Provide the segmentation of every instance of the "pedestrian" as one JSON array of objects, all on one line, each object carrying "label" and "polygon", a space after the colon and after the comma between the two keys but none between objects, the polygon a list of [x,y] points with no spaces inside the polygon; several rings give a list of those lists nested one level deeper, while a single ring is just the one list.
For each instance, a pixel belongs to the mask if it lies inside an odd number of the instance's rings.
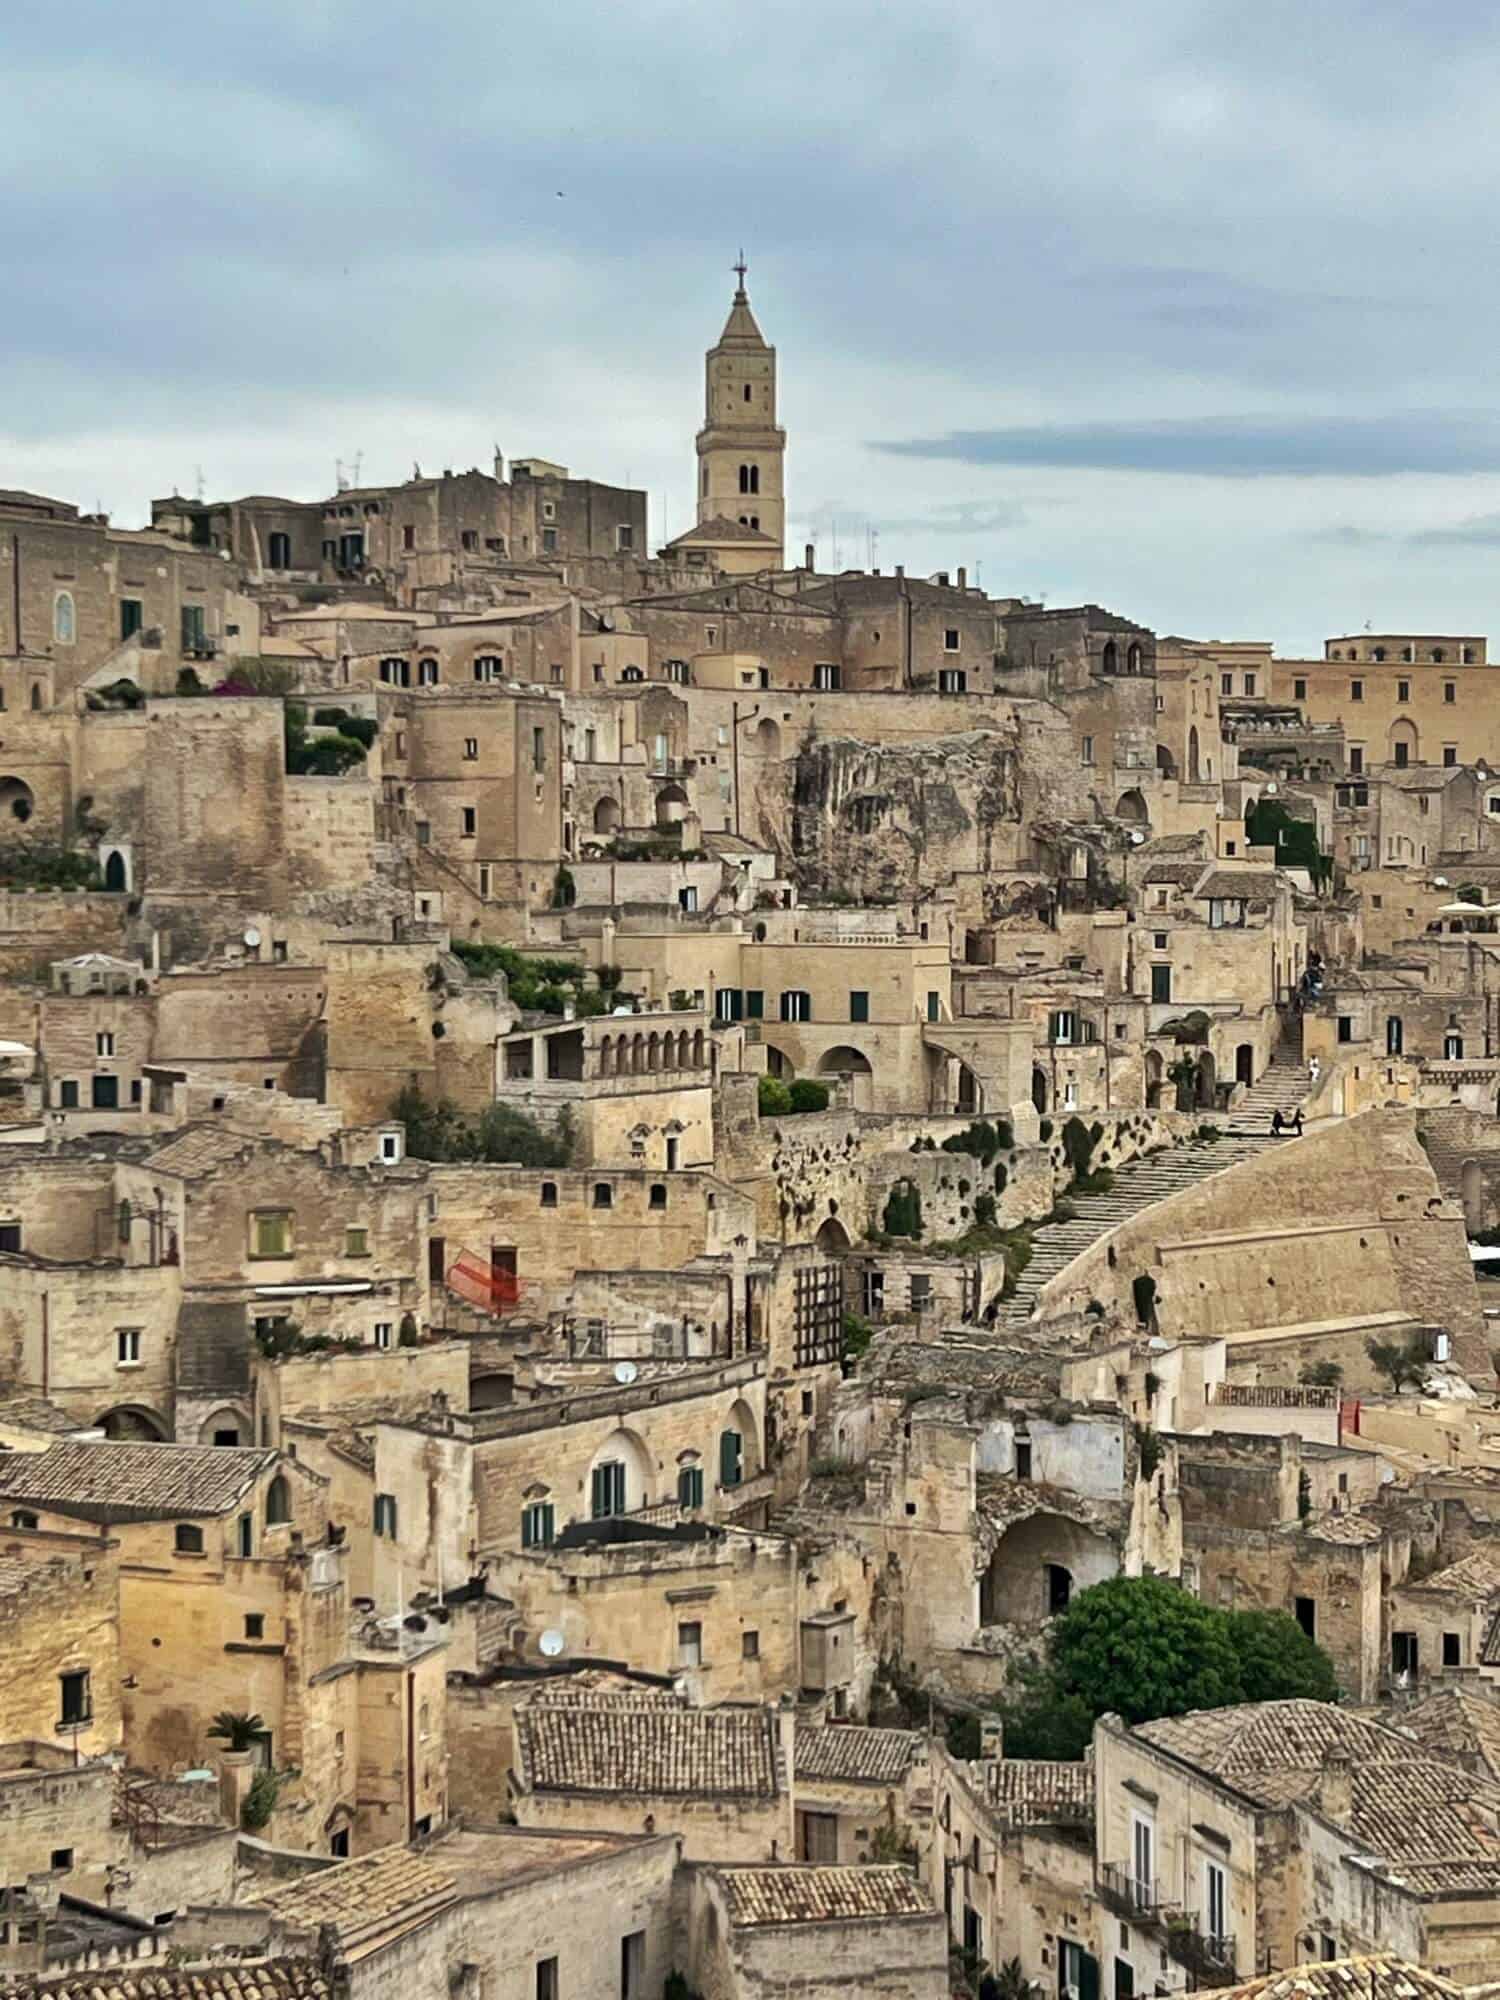
[{"label": "pedestrian", "polygon": [[1315,1055],[1309,1059],[1308,1067],[1311,1087],[1316,1090],[1319,1078],[1321,1066],[1319,1058]]},{"label": "pedestrian", "polygon": [[1291,1123],[1291,1129],[1294,1136],[1301,1137],[1303,1132],[1303,1114],[1300,1104],[1295,1109]]},{"label": "pedestrian", "polygon": [[1281,1136],[1283,1131],[1283,1120],[1281,1111],[1278,1106],[1273,1112],[1271,1124],[1271,1132],[1273,1136]]}]

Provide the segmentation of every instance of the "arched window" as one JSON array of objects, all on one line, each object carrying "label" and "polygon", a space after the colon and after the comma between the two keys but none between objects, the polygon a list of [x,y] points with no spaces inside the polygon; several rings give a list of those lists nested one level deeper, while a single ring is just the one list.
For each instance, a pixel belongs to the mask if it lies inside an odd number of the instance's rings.
[{"label": "arched window", "polygon": [[53,629],[54,642],[60,645],[71,645],[75,643],[76,633],[76,615],[74,599],[70,591],[64,590],[55,593]]},{"label": "arched window", "polygon": [[1127,672],[1132,675],[1139,675],[1142,669],[1142,649],[1138,643],[1132,643],[1128,649],[1127,658]]},{"label": "arched window", "polygon": [[204,1537],[202,1529],[197,1525],[189,1523],[176,1523],[174,1531],[174,1548],[176,1553],[189,1554],[202,1554],[204,1550]]},{"label": "arched window", "polygon": [[1118,671],[1118,658],[1116,646],[1114,640],[1108,640],[1103,648],[1102,663],[1103,672],[1107,675],[1115,675]]},{"label": "arched window", "polygon": [[743,494],[759,494],[759,469],[757,464],[741,464],[739,468],[739,491]]},{"label": "arched window", "polygon": [[266,1509],[266,1522],[268,1527],[288,1523],[292,1517],[291,1499],[289,1485],[284,1475],[278,1474],[271,1482],[267,1490]]}]

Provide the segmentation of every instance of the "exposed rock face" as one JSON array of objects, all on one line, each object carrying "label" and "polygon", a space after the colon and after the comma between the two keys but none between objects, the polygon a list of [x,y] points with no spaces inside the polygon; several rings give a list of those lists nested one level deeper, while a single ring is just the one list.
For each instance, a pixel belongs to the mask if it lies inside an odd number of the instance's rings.
[{"label": "exposed rock face", "polygon": [[946,739],[895,746],[872,745],[848,739],[809,739],[793,759],[776,768],[784,797],[762,798],[763,821],[805,890],[876,901],[909,897],[954,873],[1014,866],[1020,826],[1020,760],[1014,740],[996,733],[974,732]]}]

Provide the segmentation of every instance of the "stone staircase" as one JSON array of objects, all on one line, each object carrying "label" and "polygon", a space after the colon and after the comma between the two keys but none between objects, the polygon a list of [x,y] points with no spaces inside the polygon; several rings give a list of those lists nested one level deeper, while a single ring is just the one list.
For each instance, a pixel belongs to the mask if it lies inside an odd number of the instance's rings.
[{"label": "stone staircase", "polygon": [[1306,1097],[1309,1086],[1308,1073],[1302,1060],[1300,1021],[1285,1029],[1272,1061],[1260,1078],[1233,1107],[1229,1116],[1229,1127],[1236,1134],[1269,1135],[1272,1117],[1278,1109],[1286,1119]]},{"label": "stone staircase", "polygon": [[1035,1231],[1033,1258],[1018,1280],[1015,1295],[1002,1303],[997,1324],[1001,1327],[1022,1325],[1031,1317],[1043,1287],[1087,1249],[1148,1207],[1260,1151],[1271,1142],[1266,1128],[1271,1114],[1268,1106],[1260,1133],[1230,1132],[1214,1143],[1182,1146],[1139,1159],[1115,1170],[1111,1190],[1100,1194],[1069,1192],[1058,1198],[1076,1211],[1074,1218]]}]

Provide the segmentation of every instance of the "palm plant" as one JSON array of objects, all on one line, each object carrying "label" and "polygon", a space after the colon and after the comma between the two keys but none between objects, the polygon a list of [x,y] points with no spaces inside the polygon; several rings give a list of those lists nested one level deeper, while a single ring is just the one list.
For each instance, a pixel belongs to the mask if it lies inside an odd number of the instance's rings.
[{"label": "palm plant", "polygon": [[259,1713],[234,1712],[225,1710],[215,1715],[207,1732],[209,1738],[226,1742],[230,1752],[243,1752],[253,1749],[257,1741],[265,1735],[266,1727]]}]

